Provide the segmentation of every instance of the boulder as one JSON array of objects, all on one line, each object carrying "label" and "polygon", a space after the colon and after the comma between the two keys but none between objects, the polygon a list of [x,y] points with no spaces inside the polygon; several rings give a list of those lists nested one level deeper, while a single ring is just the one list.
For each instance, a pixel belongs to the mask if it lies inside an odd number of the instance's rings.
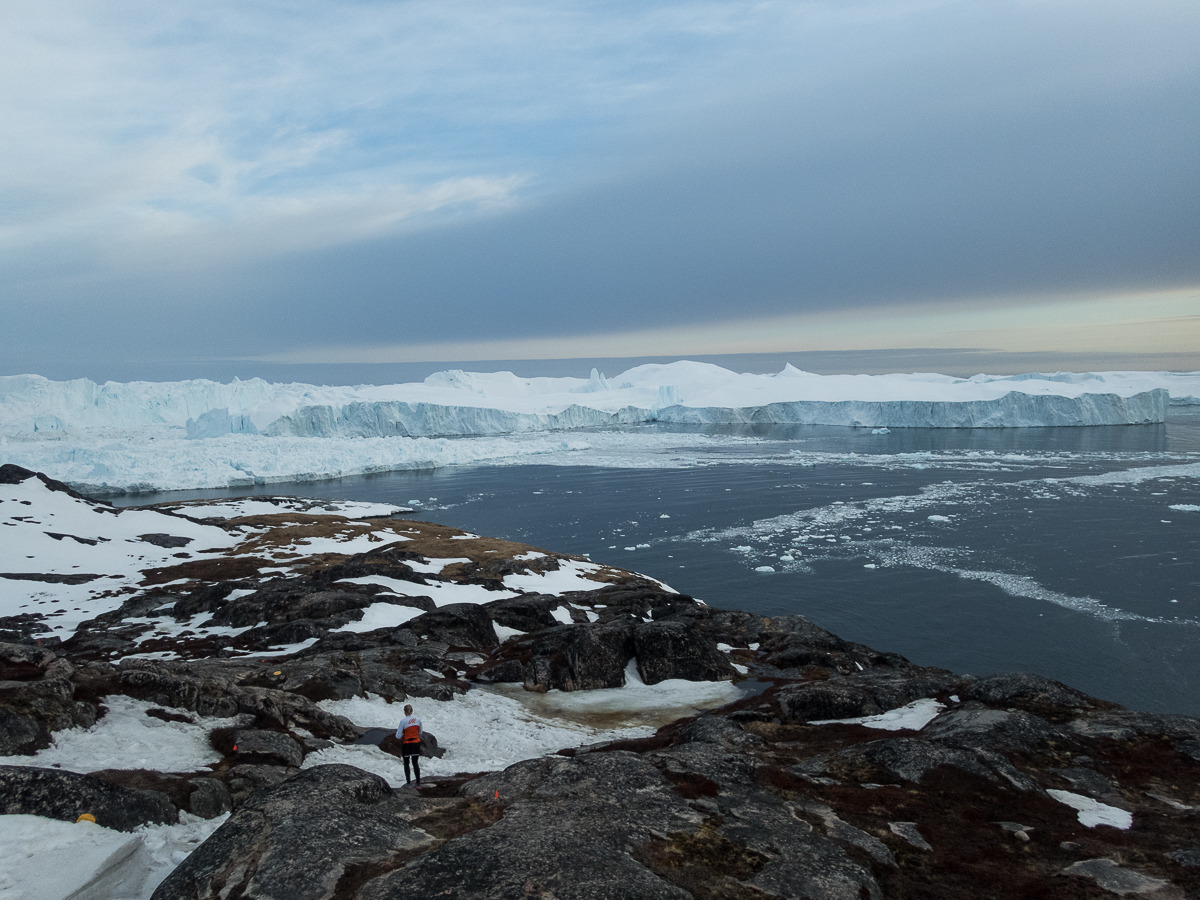
[{"label": "boulder", "polygon": [[125,788],[91,776],[62,770],[27,766],[0,766],[0,815],[26,814],[73,822],[82,814],[91,814],[99,825],[128,832],[144,824],[169,824],[178,821],[178,810],[165,795],[155,791],[145,791]]},{"label": "boulder", "polygon": [[776,695],[779,703],[781,720],[786,723],[799,723],[874,715],[884,711],[876,701],[868,686],[846,682],[828,681],[805,683],[781,689]]},{"label": "boulder", "polygon": [[585,690],[620,687],[625,684],[625,670],[634,653],[634,641],[632,628],[620,623],[585,626],[573,631],[573,638],[566,646],[565,653],[569,676],[563,679],[562,690]]},{"label": "boulder", "polygon": [[215,778],[197,778],[190,781],[191,789],[189,796],[189,812],[204,819],[211,819],[231,810],[233,806],[232,796],[225,784]]},{"label": "boulder", "polygon": [[490,602],[483,607],[497,624],[523,632],[532,632],[554,627],[560,623],[553,617],[551,610],[560,604],[559,597],[529,594]]},{"label": "boulder", "polygon": [[50,745],[52,732],[79,725],[87,727],[96,722],[97,710],[93,704],[75,699],[75,666],[52,651],[25,644],[0,643],[0,755],[30,754]]},{"label": "boulder", "polygon": [[1056,743],[1068,743],[1068,737],[1042,718],[1021,710],[1009,711],[989,709],[960,709],[944,711],[923,729],[922,734],[926,739],[954,747],[1028,751],[1048,747]]},{"label": "boulder", "polygon": [[234,745],[233,749],[239,763],[299,767],[303,761],[304,753],[300,744],[285,733],[256,729],[239,729],[233,735]]},{"label": "boulder", "polygon": [[1164,890],[1169,886],[1166,880],[1152,877],[1120,866],[1109,858],[1096,858],[1076,862],[1060,871],[1060,875],[1073,876],[1091,879],[1102,888],[1110,893],[1122,895],[1133,894],[1156,894],[1161,897],[1167,896]]},{"label": "boulder", "polygon": [[500,645],[489,613],[477,604],[458,603],[446,605],[431,612],[427,612],[409,621],[401,628],[416,635],[457,647],[463,647],[488,652]]},{"label": "boulder", "polygon": [[902,737],[874,741],[855,745],[822,760],[798,764],[797,773],[828,772],[842,779],[860,783],[894,783],[898,780],[921,783],[929,772],[941,766],[948,766],[993,781],[1003,779],[1023,790],[1033,790],[1037,787],[997,753],[943,746],[918,738]]},{"label": "boulder", "polygon": [[361,671],[356,661],[344,654],[323,654],[318,656],[307,656],[301,660],[290,660],[280,664],[283,680],[281,684],[269,686],[297,694],[315,702],[327,700],[341,700],[364,695],[364,690]]},{"label": "boulder", "polygon": [[717,647],[715,643],[698,629],[678,621],[643,623],[634,629],[634,644],[639,675],[646,684],[655,684],[668,679],[680,679],[692,681],[710,681],[731,680],[737,676],[737,672],[724,654]]},{"label": "boulder", "polygon": [[184,896],[196,900],[216,900],[234,895],[269,900],[327,900],[338,894],[339,885],[358,871],[389,867],[434,844],[434,837],[408,823],[403,803],[382,778],[346,765],[328,765],[311,768],[270,789],[253,796],[161,883],[152,896],[153,900],[175,900]]},{"label": "boulder", "polygon": [[478,677],[486,681],[515,680],[516,669],[511,663],[526,660],[522,663],[523,681],[527,690],[543,692],[552,689],[568,691],[620,687],[625,684],[625,669],[633,655],[632,628],[622,621],[606,624],[583,624],[561,625],[546,629],[527,639],[505,642],[496,661],[479,672]]},{"label": "boulder", "polygon": [[1014,707],[1033,712],[1045,712],[1050,710],[1067,711],[1074,709],[1091,709],[1104,704],[1084,693],[1059,682],[1034,673],[1023,672],[993,675],[975,680],[965,687],[962,694],[964,700],[973,700],[999,707]]},{"label": "boulder", "polygon": [[[852,648],[850,644],[816,625],[804,616],[790,615],[765,619],[763,633],[751,639],[758,642],[766,663],[780,669],[799,668],[812,665],[834,668],[845,665]],[[853,668],[851,659],[849,668]]]},{"label": "boulder", "polygon": [[227,784],[233,808],[239,807],[257,792],[273,787],[299,773],[299,769],[267,764],[247,764],[233,765],[226,774]]}]

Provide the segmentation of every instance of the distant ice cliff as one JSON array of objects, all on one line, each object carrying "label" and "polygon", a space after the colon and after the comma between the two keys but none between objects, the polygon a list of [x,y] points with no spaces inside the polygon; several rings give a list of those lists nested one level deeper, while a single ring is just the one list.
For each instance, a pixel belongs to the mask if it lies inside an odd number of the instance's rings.
[{"label": "distant ice cliff", "polygon": [[231,433],[326,437],[483,435],[622,426],[655,421],[696,424],[782,423],[883,427],[965,428],[1144,424],[1164,421],[1168,403],[1200,404],[1200,373],[1134,372],[1030,374],[961,379],[935,374],[819,376],[789,367],[774,375],[739,374],[706,363],[681,362],[637,367],[610,379],[593,369],[589,378],[520,378],[508,372],[472,373],[455,370],[429,376],[423,383],[382,386],[332,387],[301,384],[272,384],[259,379],[221,384],[206,380],[96,384],[85,379],[57,383],[36,375],[0,377],[0,433],[49,432],[85,428],[181,427],[199,439]]}]

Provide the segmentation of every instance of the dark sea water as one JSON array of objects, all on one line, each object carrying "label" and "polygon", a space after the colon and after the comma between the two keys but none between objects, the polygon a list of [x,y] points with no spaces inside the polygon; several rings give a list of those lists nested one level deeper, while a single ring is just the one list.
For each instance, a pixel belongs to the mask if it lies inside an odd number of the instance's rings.
[{"label": "dark sea water", "polygon": [[1200,507],[1200,413],[1174,412],[1166,425],[1115,428],[966,430],[899,429],[877,436],[868,429],[802,427],[743,430],[737,446],[566,465],[515,465],[444,469],[232,491],[142,496],[121,501],[143,503],[184,497],[283,494],[382,501],[415,506],[414,516],[641,571],[709,603],[772,615],[800,613],[847,639],[903,654],[915,662],[980,675],[1003,671],[1033,670],[1139,710],[1200,713],[1200,511],[1170,507]]}]

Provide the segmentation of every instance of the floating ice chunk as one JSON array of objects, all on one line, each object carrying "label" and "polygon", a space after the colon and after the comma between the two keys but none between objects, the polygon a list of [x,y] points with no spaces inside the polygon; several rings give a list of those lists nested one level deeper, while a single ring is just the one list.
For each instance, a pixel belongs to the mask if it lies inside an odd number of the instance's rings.
[{"label": "floating ice chunk", "polygon": [[1106,825],[1123,830],[1131,828],[1133,820],[1130,812],[1100,802],[1085,796],[1067,791],[1051,789],[1047,793],[1060,802],[1077,810],[1079,822],[1088,827],[1096,827],[1100,825]]},{"label": "floating ice chunk", "polygon": [[877,435],[890,434],[890,430],[886,427],[882,427],[880,428],[872,429],[872,434]]},{"label": "floating ice chunk", "polygon": [[665,514],[660,514],[659,518],[662,519],[669,519],[672,517],[668,514],[664,513]]},{"label": "floating ice chunk", "polygon": [[864,564],[863,568],[868,569],[876,569],[877,565],[873,563],[867,563],[869,564]]},{"label": "floating ice chunk", "polygon": [[778,557],[781,562],[794,562],[794,557],[789,554],[783,554]]},{"label": "floating ice chunk", "polygon": [[754,569],[754,571],[759,573],[770,574],[776,571],[772,566],[763,565],[765,566],[759,566]]},{"label": "floating ice chunk", "polygon": [[1188,504],[1176,504],[1169,506],[1169,509],[1176,511],[1187,512],[1200,512],[1200,505]]},{"label": "floating ice chunk", "polygon": [[947,516],[939,515],[931,515],[927,517],[928,521],[935,522],[950,522],[951,518]]},{"label": "floating ice chunk", "polygon": [[748,553],[752,551],[752,547],[743,545],[733,547],[732,549],[736,552]]}]

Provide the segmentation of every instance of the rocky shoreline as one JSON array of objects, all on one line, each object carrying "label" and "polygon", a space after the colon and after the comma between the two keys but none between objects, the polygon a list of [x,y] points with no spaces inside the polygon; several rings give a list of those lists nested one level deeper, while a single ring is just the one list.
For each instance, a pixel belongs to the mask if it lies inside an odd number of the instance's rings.
[{"label": "rocky shoreline", "polygon": [[[0,466],[0,538],[21,534],[63,551],[51,566],[35,553],[3,560],[0,587],[44,596],[0,621],[0,769],[0,814],[71,821],[88,812],[101,827],[126,832],[191,816],[223,823],[157,885],[153,898],[561,898],[1074,898],[1128,895],[1169,898],[1200,896],[1200,719],[1129,711],[1034,674],[965,677],[842,640],[801,616],[767,617],[710,607],[635,573],[389,514],[357,517],[292,498],[257,498],[251,515],[206,515],[205,504],[116,512],[32,471]],[[394,739],[331,709],[359,697],[432,708],[498,692],[559,697],[629,689],[638,685],[727,684],[730,694],[659,728],[571,746],[490,770],[456,770],[456,745],[430,736],[423,752],[438,759],[420,792],[393,788],[382,775],[326,757],[349,746],[385,761],[398,753]],[[189,769],[113,766],[79,773],[37,762],[66,734],[84,734],[117,715],[136,715],[202,734],[212,761]],[[133,568],[126,573],[88,568],[122,540]],[[115,536],[135,516],[155,516],[155,529]]]}]

